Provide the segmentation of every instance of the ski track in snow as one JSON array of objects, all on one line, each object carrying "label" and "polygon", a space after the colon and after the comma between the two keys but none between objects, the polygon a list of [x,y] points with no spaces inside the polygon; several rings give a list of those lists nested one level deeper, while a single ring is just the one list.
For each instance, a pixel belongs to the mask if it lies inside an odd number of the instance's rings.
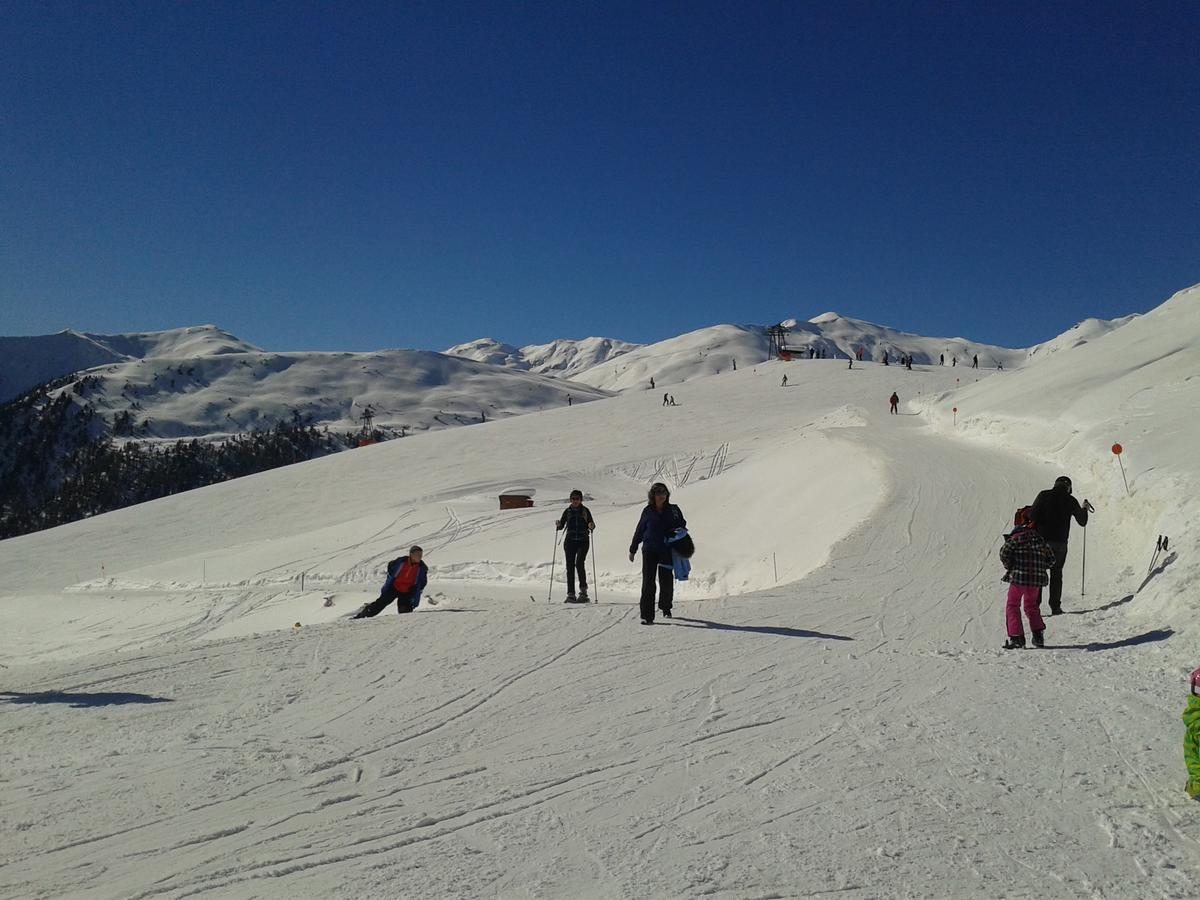
[{"label": "ski track in snow", "polygon": [[[4,845],[0,853],[0,893],[13,897],[364,896],[547,897],[1195,897],[1200,878],[1197,805],[1183,798],[1175,727],[1180,693],[1162,680],[1164,643],[1140,637],[1122,599],[1132,587],[1095,584],[1084,613],[1047,620],[1053,651],[1004,653],[998,536],[1009,505],[1045,481],[1045,469],[1033,461],[936,435],[920,419],[859,409],[836,439],[878,461],[887,487],[878,510],[834,545],[826,562],[799,581],[740,597],[677,601],[674,618],[644,629],[628,595],[580,610],[539,602],[453,603],[415,614],[187,643],[283,599],[283,589],[196,593],[176,641],[151,647],[152,634],[130,635],[128,651],[16,666],[0,695]],[[304,571],[359,554],[343,572],[364,577],[394,549],[402,512],[363,539],[257,573]],[[638,464],[627,477],[644,483],[647,469],[698,484],[738,472],[745,448],[722,441],[715,450]],[[415,525],[428,556],[499,526],[498,515],[463,517],[447,502],[443,522]],[[1094,555],[1122,555],[1095,535]]]}]

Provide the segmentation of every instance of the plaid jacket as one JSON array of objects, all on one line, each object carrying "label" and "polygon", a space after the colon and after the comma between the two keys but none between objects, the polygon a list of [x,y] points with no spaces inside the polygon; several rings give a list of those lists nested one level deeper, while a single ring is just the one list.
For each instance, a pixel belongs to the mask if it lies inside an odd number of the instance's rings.
[{"label": "plaid jacket", "polygon": [[1036,586],[1044,586],[1048,584],[1049,578],[1047,570],[1056,562],[1054,553],[1041,535],[1031,528],[1023,528],[1016,530],[1008,536],[1000,551],[1000,559],[1007,571],[1005,580],[1014,584]]}]

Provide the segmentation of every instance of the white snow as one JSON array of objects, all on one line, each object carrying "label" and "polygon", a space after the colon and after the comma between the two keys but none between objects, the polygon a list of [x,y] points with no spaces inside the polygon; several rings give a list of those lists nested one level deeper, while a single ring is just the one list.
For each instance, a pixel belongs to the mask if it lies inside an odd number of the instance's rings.
[{"label": "white snow", "polygon": [[[11,896],[796,897],[1194,897],[1200,877],[1200,806],[1184,796],[1179,719],[1195,646],[1199,288],[1149,313],[1014,373],[830,361],[764,362],[745,357],[752,332],[728,325],[711,332],[739,369],[682,377],[695,340],[629,352],[606,389],[636,388],[610,399],[395,441],[153,502],[0,544],[2,630],[0,895]],[[1099,508],[1087,532],[1087,595],[1080,596],[1083,531],[1073,530],[1064,616],[1049,619],[1047,652],[1002,652],[1004,587],[995,551],[1014,510],[1064,471]],[[650,480],[668,482],[697,540],[692,582],[679,587],[674,620],[639,626],[628,541]],[[553,523],[577,486],[595,515],[599,606],[564,607],[561,558],[555,566],[554,602],[547,603]],[[418,614],[351,622],[342,618],[376,593],[385,562],[414,542],[424,545],[432,582]],[[499,512],[497,493],[514,485],[536,490],[534,508]],[[680,406],[637,388],[657,355],[662,378]],[[1147,575],[1156,534],[1169,532],[1172,551]],[[1124,443],[1129,496],[1108,447]],[[901,394],[901,416],[886,413],[891,391]]]}]

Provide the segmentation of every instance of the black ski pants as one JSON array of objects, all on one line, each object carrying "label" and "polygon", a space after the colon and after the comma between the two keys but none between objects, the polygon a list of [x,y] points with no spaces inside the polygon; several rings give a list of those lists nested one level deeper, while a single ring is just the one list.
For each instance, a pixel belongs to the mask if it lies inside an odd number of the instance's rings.
[{"label": "black ski pants", "polygon": [[1063,567],[1067,556],[1068,546],[1067,542],[1058,542],[1046,541],[1055,556],[1055,564],[1049,571],[1049,606],[1051,613],[1058,613],[1061,609],[1061,601],[1063,586]]},{"label": "black ski pants", "polygon": [[382,589],[380,597],[365,606],[358,617],[366,618],[375,616],[384,610],[393,600],[397,600],[397,613],[412,613],[412,603],[413,591],[400,593],[396,589],[390,580]]},{"label": "black ski pants", "polygon": [[656,552],[642,548],[642,585],[640,599],[640,612],[643,619],[650,621],[655,620],[655,591],[657,578],[658,596],[658,607],[667,613],[672,609],[673,601],[674,573],[670,550],[665,550]]},{"label": "black ski pants", "polygon": [[588,538],[573,538],[568,536],[564,540],[564,549],[566,557],[566,568],[568,595],[575,596],[575,581],[577,573],[581,593],[586,593],[587,585],[585,561],[590,545]]}]

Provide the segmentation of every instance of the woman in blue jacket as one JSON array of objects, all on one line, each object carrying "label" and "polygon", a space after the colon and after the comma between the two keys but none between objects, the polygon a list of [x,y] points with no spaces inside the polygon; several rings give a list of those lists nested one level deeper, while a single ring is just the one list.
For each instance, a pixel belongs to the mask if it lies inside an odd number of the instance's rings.
[{"label": "woman in blue jacket", "polygon": [[679,507],[670,503],[670,493],[665,484],[660,482],[652,485],[648,493],[648,504],[643,510],[631,541],[630,562],[635,561],[638,545],[642,547],[642,581],[640,608],[642,624],[653,624],[655,616],[655,583],[657,577],[658,589],[658,607],[666,618],[671,618],[674,578],[672,555],[667,540],[677,528],[686,527],[686,521]]}]

